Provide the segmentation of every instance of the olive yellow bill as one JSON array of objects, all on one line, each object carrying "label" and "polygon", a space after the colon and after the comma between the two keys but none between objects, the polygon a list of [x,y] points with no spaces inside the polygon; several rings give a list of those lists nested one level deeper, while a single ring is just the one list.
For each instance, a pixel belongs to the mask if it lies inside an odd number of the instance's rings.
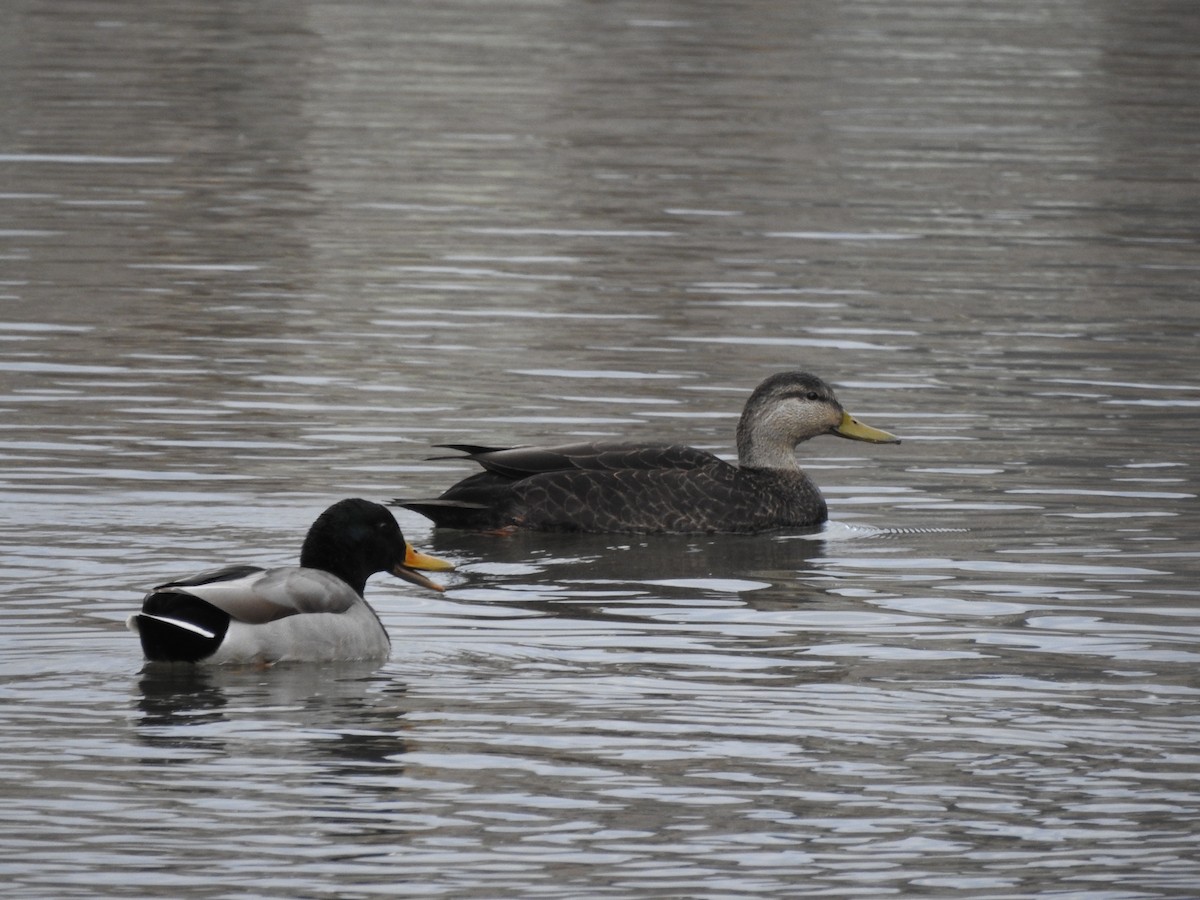
[{"label": "olive yellow bill", "polygon": [[890,433],[861,423],[847,412],[843,412],[843,416],[841,422],[831,430],[833,434],[850,439],[875,443],[901,443],[900,438]]}]

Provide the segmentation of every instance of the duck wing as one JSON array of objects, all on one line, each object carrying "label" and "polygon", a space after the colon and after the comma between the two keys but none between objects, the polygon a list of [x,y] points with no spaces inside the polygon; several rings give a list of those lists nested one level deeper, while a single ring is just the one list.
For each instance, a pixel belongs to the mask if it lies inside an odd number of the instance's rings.
[{"label": "duck wing", "polygon": [[712,453],[683,445],[661,444],[638,444],[607,442],[586,442],[547,447],[525,446],[510,448],[497,448],[460,444],[439,446],[459,451],[465,455],[451,458],[473,460],[491,474],[514,481],[534,475],[552,472],[578,470],[598,470],[602,471],[691,469],[713,465],[721,460]]},{"label": "duck wing", "polygon": [[298,614],[344,612],[362,599],[348,584],[330,573],[317,569],[291,566],[267,569],[249,566],[233,566],[201,573],[192,577],[158,586],[146,597],[145,604],[157,597],[163,598],[182,595],[200,599],[222,611],[235,621],[251,624],[261,624]]},{"label": "duck wing", "polygon": [[[523,499],[526,492],[548,492],[562,504],[578,506],[582,502],[593,510],[581,512],[576,523],[563,526],[572,530],[605,531],[592,521],[598,509],[610,509],[622,502],[611,499],[627,490],[635,492],[644,488],[636,486],[640,472],[647,483],[661,485],[670,480],[661,477],[673,472],[733,468],[710,452],[682,445],[605,442],[586,442],[545,447],[531,446],[500,448],[467,444],[438,445],[464,455],[436,459],[469,459],[479,464],[484,470],[459,481],[438,497],[429,499],[398,498],[392,502],[431,519],[439,527],[484,530],[505,529],[519,523],[526,527],[548,527],[524,523],[530,504]],[[571,492],[577,491],[590,496],[597,493],[608,500],[597,504],[590,500],[582,501]],[[544,504],[531,504],[536,508],[555,509],[555,502],[547,500]],[[624,528],[615,530],[665,530]]]}]

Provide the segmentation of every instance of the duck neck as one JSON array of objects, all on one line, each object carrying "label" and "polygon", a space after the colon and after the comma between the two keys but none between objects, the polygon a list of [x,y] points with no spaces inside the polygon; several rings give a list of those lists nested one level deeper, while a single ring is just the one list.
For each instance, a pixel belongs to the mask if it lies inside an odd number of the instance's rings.
[{"label": "duck neck", "polygon": [[322,546],[319,541],[306,541],[301,551],[300,562],[301,567],[320,569],[342,580],[362,597],[370,573],[363,573],[358,565],[335,547]]},{"label": "duck neck", "polygon": [[737,446],[740,467],[790,470],[799,471],[800,467],[795,456],[795,445],[779,438],[777,432],[769,427],[762,427],[770,424],[758,421],[752,426],[744,414],[737,428]]}]

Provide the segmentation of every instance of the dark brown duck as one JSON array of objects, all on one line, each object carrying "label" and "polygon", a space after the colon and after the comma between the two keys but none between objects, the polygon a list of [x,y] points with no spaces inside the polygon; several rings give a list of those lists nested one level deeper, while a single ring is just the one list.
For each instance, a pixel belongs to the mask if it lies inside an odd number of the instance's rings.
[{"label": "dark brown duck", "polygon": [[815,526],[827,520],[827,506],[817,486],[796,462],[796,445],[824,433],[874,443],[900,443],[896,436],[860,423],[844,410],[829,386],[812,374],[786,371],[769,377],[754,390],[744,408],[737,429],[738,465],[731,464],[706,451],[686,446],[603,442],[544,447],[495,448],[471,445],[441,445],[461,452],[485,470],[456,483],[436,499],[393,501],[431,519],[439,527],[489,531],[518,529],[602,533],[752,533],[784,528]]}]

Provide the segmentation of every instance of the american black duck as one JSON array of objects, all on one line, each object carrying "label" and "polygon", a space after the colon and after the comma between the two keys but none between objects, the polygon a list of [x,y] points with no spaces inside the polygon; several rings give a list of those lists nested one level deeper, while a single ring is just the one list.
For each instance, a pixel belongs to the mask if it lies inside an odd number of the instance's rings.
[{"label": "american black duck", "polygon": [[827,506],[816,485],[797,463],[794,450],[799,443],[825,433],[872,443],[900,443],[896,436],[860,423],[844,410],[829,386],[816,376],[802,372],[784,372],[769,377],[756,388],[747,401],[737,427],[738,465],[733,465],[704,450],[680,445],[598,442],[546,447],[497,448],[462,444],[441,445],[461,452],[485,469],[458,482],[435,499],[393,501],[430,519],[439,527],[487,531],[519,529],[603,533],[752,533],[784,528],[814,526],[827,520]]}]

